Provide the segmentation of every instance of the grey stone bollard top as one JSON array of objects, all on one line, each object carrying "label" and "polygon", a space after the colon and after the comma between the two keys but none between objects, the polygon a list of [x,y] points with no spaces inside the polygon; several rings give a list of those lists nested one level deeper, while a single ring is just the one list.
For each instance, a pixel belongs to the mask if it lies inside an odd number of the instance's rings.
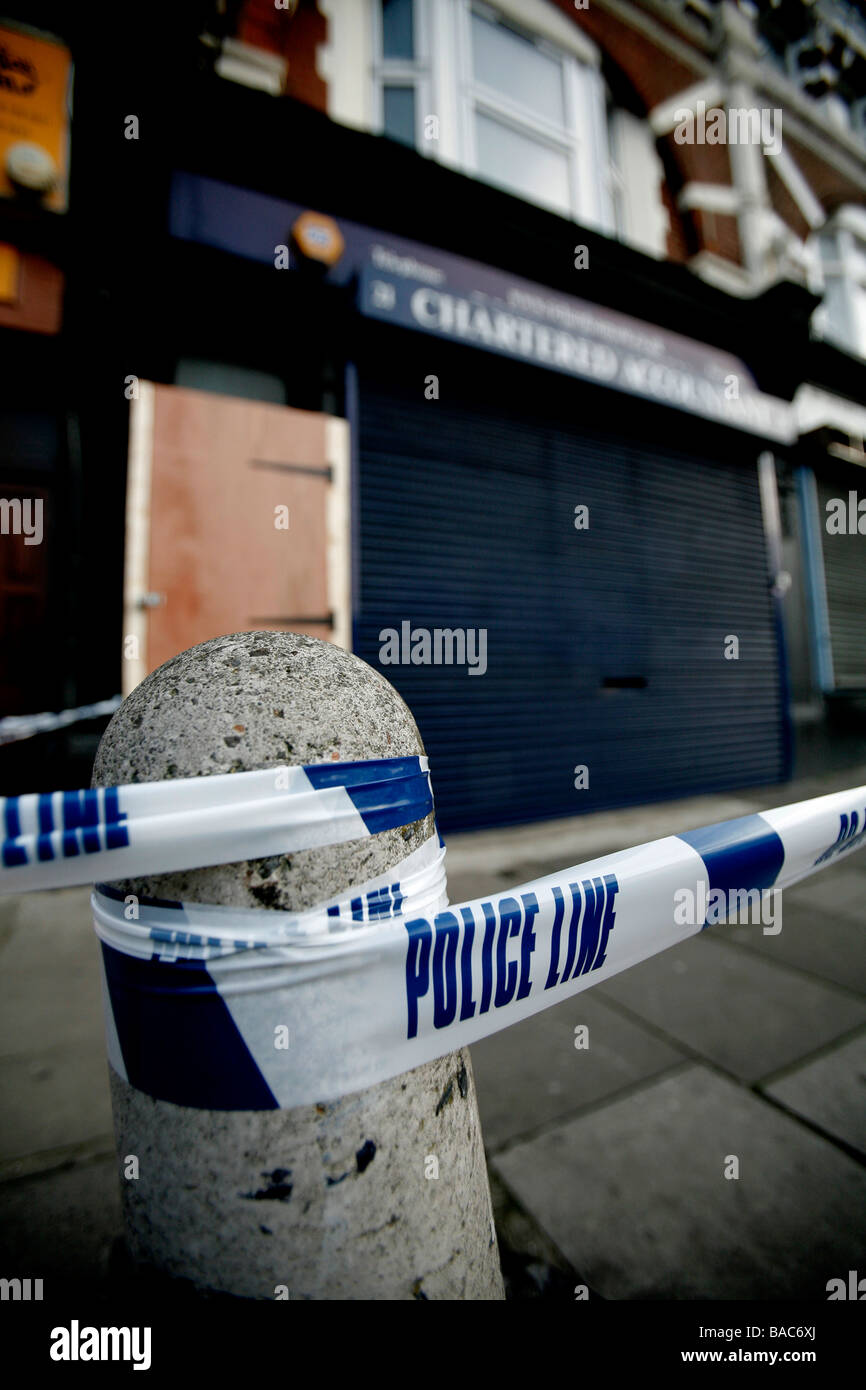
[{"label": "grey stone bollard top", "polygon": [[[413,755],[425,751],[410,709],[383,677],[356,657],[331,644],[299,634],[262,631],[219,637],[182,653],[148,676],[128,697],[103,735],[94,766],[93,785],[121,784],[255,770],[273,764],[297,765]],[[302,910],[392,867],[426,840],[434,828],[432,814],[426,820],[361,841],[264,859],[155,876],[118,884],[139,895],[245,907]]]}]

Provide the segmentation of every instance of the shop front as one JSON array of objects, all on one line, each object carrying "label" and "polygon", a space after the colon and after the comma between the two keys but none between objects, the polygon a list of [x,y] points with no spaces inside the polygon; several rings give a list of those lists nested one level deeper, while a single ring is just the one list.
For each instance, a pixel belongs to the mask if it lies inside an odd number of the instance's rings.
[{"label": "shop front", "polygon": [[[414,712],[431,759],[442,827],[450,829],[569,815],[593,809],[784,779],[790,772],[786,666],[768,553],[758,459],[791,443],[790,407],[759,390],[746,364],[728,353],[597,304],[376,229],[188,175],[174,182],[171,223],[174,237],[296,275],[313,325],[319,296],[342,295],[347,331],[332,347],[344,384],[341,406],[349,424],[352,648],[396,685]],[[295,588],[292,611],[313,611]]]}]

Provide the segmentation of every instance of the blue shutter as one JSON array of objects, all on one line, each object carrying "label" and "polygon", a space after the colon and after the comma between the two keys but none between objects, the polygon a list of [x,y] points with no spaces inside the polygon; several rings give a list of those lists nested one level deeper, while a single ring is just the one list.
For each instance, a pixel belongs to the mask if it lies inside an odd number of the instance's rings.
[{"label": "blue shutter", "polygon": [[[714,458],[582,424],[576,388],[531,369],[497,375],[488,388],[465,372],[482,354],[466,352],[449,360],[438,345],[411,369],[397,363],[387,377],[360,377],[359,412],[360,595],[354,649],[393,683],[415,715],[429,755],[441,827],[445,830],[518,822],[778,780],[785,775],[778,646],[770,593],[753,440],[738,440],[740,454]],[[471,676],[466,666],[381,664],[380,633],[407,620],[416,628],[487,629],[487,672]],[[423,363],[458,365],[441,377],[441,400],[425,401]],[[608,421],[627,425],[630,399],[604,392]],[[680,443],[690,422],[667,411],[668,431]],[[589,790],[574,789],[574,767],[589,768]],[[575,530],[574,508],[589,507],[589,529]],[[726,636],[739,638],[739,660],[724,659]]]}]

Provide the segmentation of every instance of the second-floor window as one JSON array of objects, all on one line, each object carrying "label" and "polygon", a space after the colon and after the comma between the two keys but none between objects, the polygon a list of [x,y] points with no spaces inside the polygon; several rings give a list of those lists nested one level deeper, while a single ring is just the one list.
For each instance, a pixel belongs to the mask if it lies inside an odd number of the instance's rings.
[{"label": "second-floor window", "polygon": [[603,84],[598,69],[544,37],[537,36],[493,7],[473,0],[376,0],[374,44],[378,125],[383,134],[530,201],[581,221],[609,227],[611,212]]}]

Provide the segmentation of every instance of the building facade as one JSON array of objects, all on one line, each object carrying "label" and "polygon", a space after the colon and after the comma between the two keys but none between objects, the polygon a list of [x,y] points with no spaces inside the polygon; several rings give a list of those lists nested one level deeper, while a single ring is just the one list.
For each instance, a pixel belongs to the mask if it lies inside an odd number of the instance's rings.
[{"label": "building facade", "polygon": [[[223,631],[268,625],[335,639],[384,672],[412,707],[429,751],[443,828],[498,824],[785,778],[863,752],[866,679],[866,430],[866,25],[852,6],[609,0],[325,0],[277,5],[249,0],[151,16],[158,45],[108,44],[130,54],[123,68],[100,61],[107,39],[48,11],[41,22],[75,66],[66,210],[12,187],[0,210],[9,254],[53,284],[53,319],[8,321],[33,298],[20,289],[0,327],[17,369],[4,409],[6,496],[44,496],[45,540],[6,562],[4,652],[7,714],[77,704],[128,688],[176,650]],[[99,725],[4,749],[8,789],[77,783]]]}]

